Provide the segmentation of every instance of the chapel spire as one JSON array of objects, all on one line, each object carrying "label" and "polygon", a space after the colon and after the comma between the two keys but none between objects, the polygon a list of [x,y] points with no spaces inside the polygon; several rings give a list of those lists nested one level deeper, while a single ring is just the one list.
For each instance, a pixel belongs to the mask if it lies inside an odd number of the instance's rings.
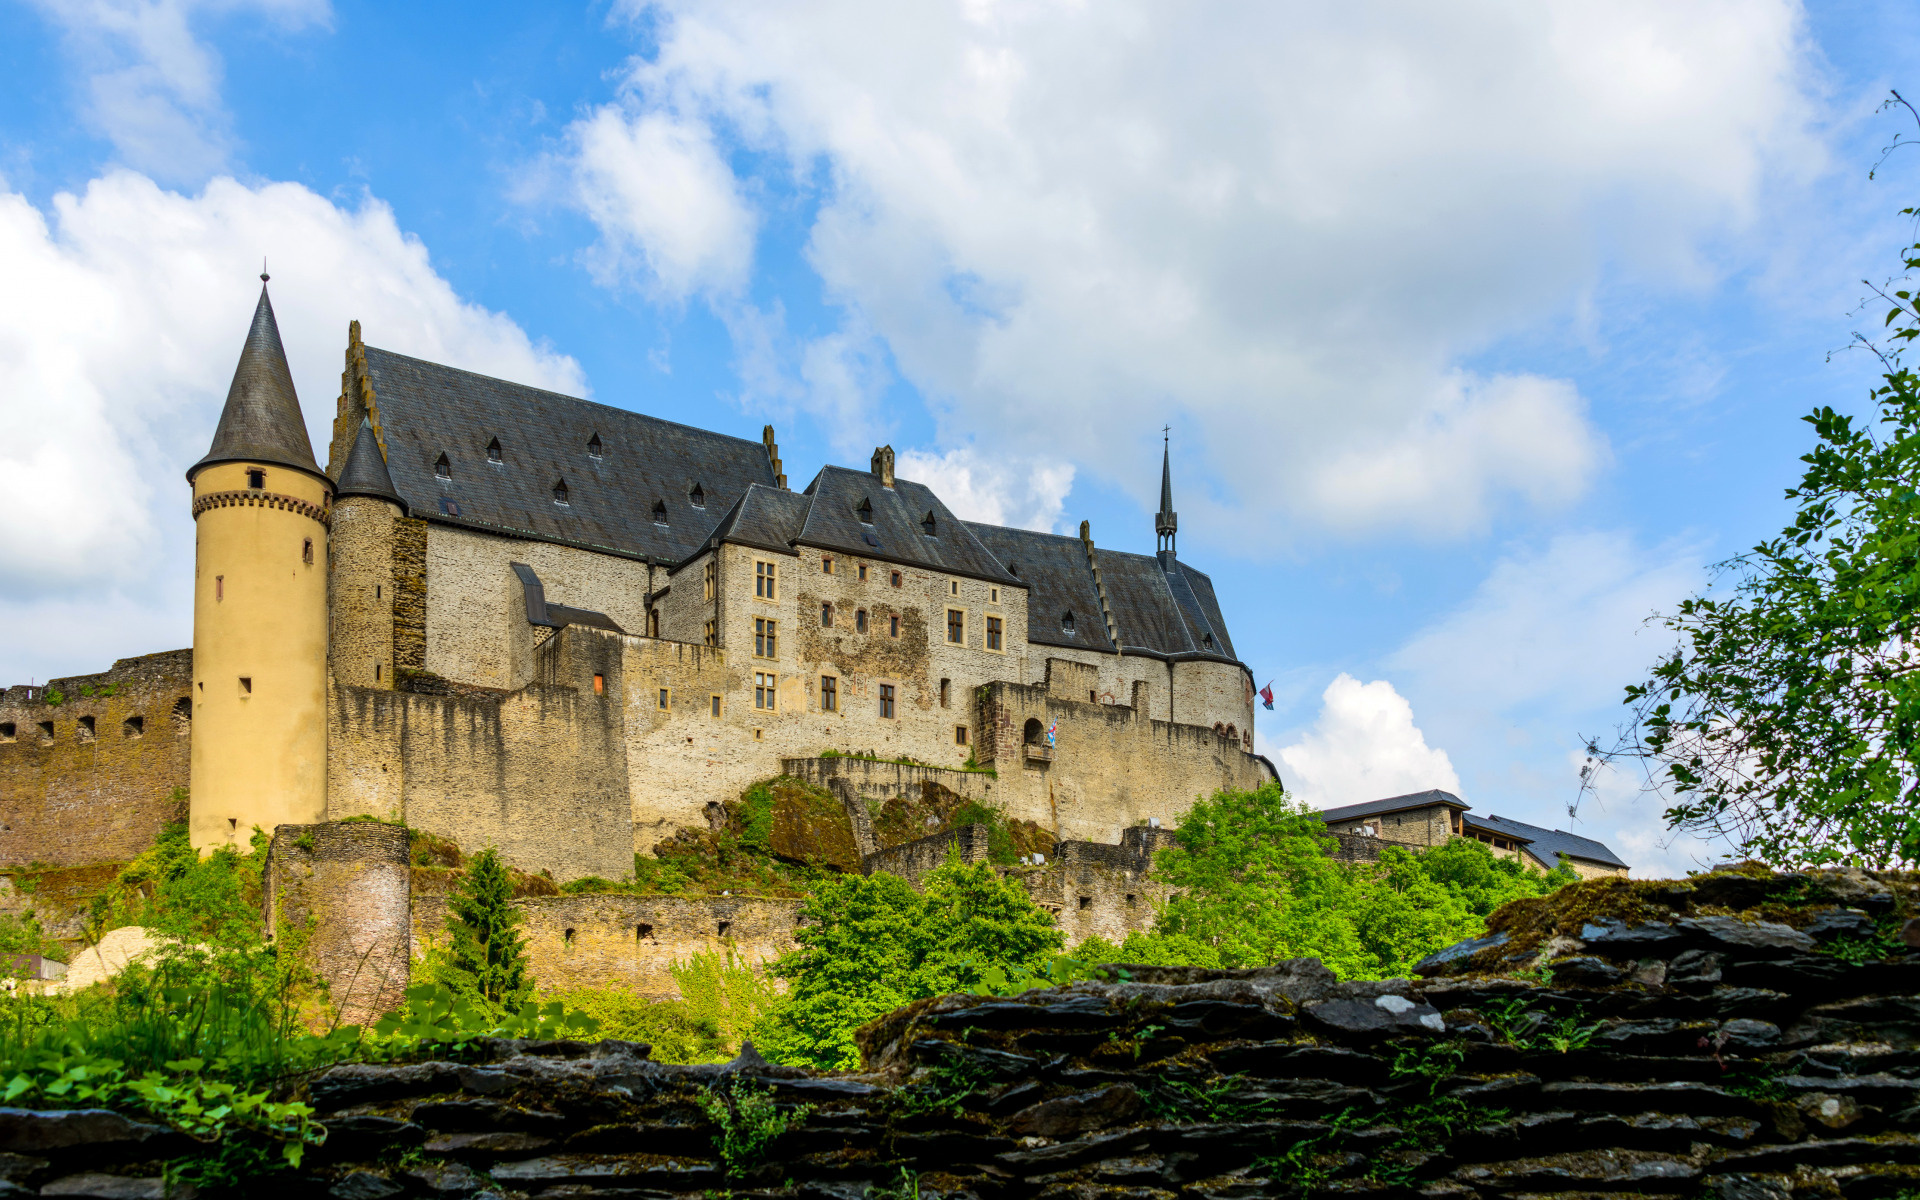
[{"label": "chapel spire", "polygon": [[1154,519],[1157,538],[1157,550],[1164,555],[1174,553],[1177,527],[1177,514],[1173,509],[1170,478],[1170,429],[1163,427],[1163,466],[1159,512]]},{"label": "chapel spire", "polygon": [[265,284],[268,276],[263,274],[259,301],[208,453],[188,471],[189,477],[210,464],[243,460],[287,466],[323,476],[314,456]]}]

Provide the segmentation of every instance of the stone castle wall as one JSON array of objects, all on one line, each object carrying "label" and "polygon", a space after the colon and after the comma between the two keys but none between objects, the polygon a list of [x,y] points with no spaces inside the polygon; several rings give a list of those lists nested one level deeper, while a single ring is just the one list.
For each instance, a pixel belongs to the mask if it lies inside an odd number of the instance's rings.
[{"label": "stone castle wall", "polygon": [[[166,823],[187,818],[185,795],[190,782],[192,651],[182,650],[119,660],[108,672],[50,680],[46,685],[10,687],[0,694],[0,864],[126,862],[151,844]],[[49,691],[63,698],[59,704],[48,703]]]},{"label": "stone castle wall", "polygon": [[407,832],[403,827],[369,822],[278,826],[270,845],[263,900],[268,930],[283,949],[297,947],[303,958],[327,984],[330,998],[343,1023],[364,1025],[403,1003],[411,965],[410,873]]}]

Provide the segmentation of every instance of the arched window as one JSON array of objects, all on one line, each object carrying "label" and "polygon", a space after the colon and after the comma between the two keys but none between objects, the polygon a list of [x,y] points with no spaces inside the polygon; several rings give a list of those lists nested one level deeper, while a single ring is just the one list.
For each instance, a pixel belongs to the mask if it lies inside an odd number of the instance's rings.
[{"label": "arched window", "polygon": [[450,461],[446,453],[441,453],[436,460],[434,466],[435,476],[441,479],[451,479]]},{"label": "arched window", "polygon": [[1027,720],[1023,729],[1023,742],[1027,745],[1041,745],[1044,741],[1044,726],[1040,720],[1036,718]]},{"label": "arched window", "polygon": [[1226,734],[1229,739],[1236,742],[1240,739],[1235,724],[1229,723],[1226,727]]},{"label": "arched window", "polygon": [[697,481],[693,486],[689,495],[690,503],[697,508],[705,508],[705,495],[702,487]]},{"label": "arched window", "polygon": [[663,500],[657,500],[652,510],[652,520],[656,525],[667,526],[669,522],[666,507]]},{"label": "arched window", "polygon": [[597,459],[603,457],[603,444],[596,431],[590,438],[587,444],[587,452],[589,456]]},{"label": "arched window", "polygon": [[1076,632],[1075,627],[1075,618],[1072,611],[1068,610],[1061,615],[1061,631],[1068,636],[1074,636]]},{"label": "arched window", "polygon": [[564,478],[559,478],[554,484],[552,488],[553,501],[557,505],[565,506],[570,505],[570,494],[568,486]]},{"label": "arched window", "polygon": [[490,463],[499,464],[503,462],[502,448],[498,438],[493,438],[487,446],[487,458]]}]

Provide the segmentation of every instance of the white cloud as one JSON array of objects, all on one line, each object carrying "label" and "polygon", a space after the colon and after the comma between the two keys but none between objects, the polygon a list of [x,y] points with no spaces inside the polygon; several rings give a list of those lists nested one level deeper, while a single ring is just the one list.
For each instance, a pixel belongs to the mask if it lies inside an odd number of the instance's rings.
[{"label": "white cloud", "polygon": [[1290,794],[1316,808],[1340,806],[1438,788],[1459,794],[1461,785],[1447,752],[1429,745],[1415,722],[1411,705],[1385,679],[1363,684],[1343,672],[1326,688],[1316,723],[1297,740],[1277,750],[1282,778]]},{"label": "white cloud", "polygon": [[1074,467],[1057,461],[1012,458],[1002,455],[984,455],[976,447],[962,447],[939,453],[912,449],[897,455],[896,474],[930,487],[961,519],[1053,533],[1074,479]]},{"label": "white cloud", "polygon": [[[510,319],[462,300],[432,268],[425,245],[401,232],[387,206],[368,198],[356,208],[342,208],[294,183],[249,187],[221,177],[194,196],[165,191],[145,177],[122,170],[95,180],[80,195],[60,194],[45,213],[17,194],[0,190],[0,259],[9,265],[9,285],[0,294],[0,425],[0,511],[0,622],[13,629],[42,627],[48,609],[117,616],[87,628],[99,637],[94,653],[151,651],[154,623],[176,630],[167,643],[186,644],[188,591],[177,570],[192,559],[192,530],[183,471],[205,451],[251,317],[261,255],[269,256],[278,319],[317,455],[325,459],[349,320],[359,317],[371,344],[575,394],[585,391],[578,364],[530,340]],[[0,654],[0,679],[87,669],[88,664],[47,658],[53,649],[15,637]]]},{"label": "white cloud", "polygon": [[[1150,500],[1131,464],[1166,415],[1192,428],[1225,505],[1265,520],[1195,522],[1282,538],[1289,527],[1468,529],[1501,504],[1553,505],[1580,494],[1607,454],[1571,385],[1544,377],[1476,377],[1460,365],[1495,340],[1570,313],[1607,270],[1670,285],[1706,280],[1716,248],[1753,215],[1760,190],[1818,161],[1806,127],[1809,55],[1794,0],[1715,0],[1691,5],[1493,0],[1441,8],[1376,0],[1344,5],[1021,2],[897,5],[871,0],[814,0],[773,7],[736,0],[637,0],[625,8],[658,48],[628,72],[622,110],[601,109],[574,128],[638,138],[651,120],[704,126],[756,158],[775,187],[820,185],[807,252],[830,300],[885,343],[891,363],[931,401],[947,446],[985,437],[1084,463]],[[665,260],[710,261],[711,230],[607,211],[596,215],[609,246],[636,238]]]},{"label": "white cloud", "polygon": [[114,145],[121,162],[169,182],[197,182],[225,166],[232,149],[231,122],[220,100],[222,65],[218,56],[193,35],[194,19],[240,12],[253,12],[288,32],[328,22],[331,14],[329,0],[33,0],[61,28],[85,78],[87,117]]}]

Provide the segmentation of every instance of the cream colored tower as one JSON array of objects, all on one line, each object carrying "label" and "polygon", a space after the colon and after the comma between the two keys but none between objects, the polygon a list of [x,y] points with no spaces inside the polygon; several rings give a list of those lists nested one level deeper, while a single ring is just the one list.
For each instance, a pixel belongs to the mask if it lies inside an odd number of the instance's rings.
[{"label": "cream colored tower", "polygon": [[323,822],[326,812],[326,696],[328,527],[333,486],[315,460],[264,285],[211,448],[189,472],[196,537],[190,826],[192,843],[201,850],[228,844],[245,845],[256,825],[270,834],[278,824]]}]

